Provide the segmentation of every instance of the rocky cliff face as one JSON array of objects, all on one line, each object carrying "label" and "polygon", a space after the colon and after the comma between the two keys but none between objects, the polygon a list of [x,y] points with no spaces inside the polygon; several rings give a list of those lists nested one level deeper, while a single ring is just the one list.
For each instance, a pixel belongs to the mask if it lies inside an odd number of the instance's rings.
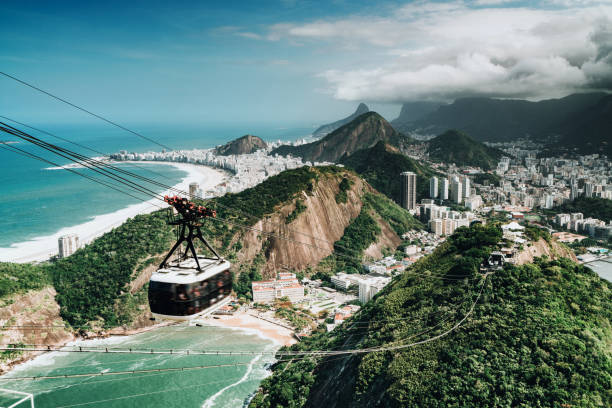
[{"label": "rocky cliff face", "polygon": [[520,265],[533,262],[536,257],[546,256],[551,259],[568,258],[575,262],[577,262],[575,255],[570,249],[553,239],[549,243],[543,239],[541,237],[538,241],[529,243],[532,245],[526,245],[522,251],[516,255],[516,263]]},{"label": "rocky cliff face", "polygon": [[[234,236],[234,241],[241,240],[242,248],[237,255],[240,262],[250,262],[263,250],[266,260],[262,271],[265,277],[272,277],[278,272],[286,269],[299,270],[315,266],[324,258],[333,252],[333,244],[343,236],[345,230],[352,220],[358,216],[363,206],[363,197],[366,192],[375,192],[364,180],[350,172],[339,174],[325,174],[320,177],[311,192],[303,191],[292,201],[284,204],[274,213],[257,222],[252,228],[272,234],[281,235],[288,239],[282,239],[272,236],[264,236],[256,230]],[[396,248],[402,241],[385,220],[377,216],[381,232],[376,242],[365,251],[366,256],[380,256],[382,248]],[[352,181],[352,185],[348,191],[346,203],[338,203],[336,197],[340,190],[340,182],[344,176]],[[296,200],[301,200],[306,208],[292,223],[286,224],[287,217],[294,211]]]},{"label": "rocky cliff face", "polygon": [[[0,337],[0,345],[5,346],[12,344],[33,344],[58,346],[74,339],[73,333],[63,328],[64,323],[60,315],[60,308],[55,299],[56,292],[51,286],[43,289],[13,296],[3,300],[4,306],[0,306],[0,320],[5,328]],[[25,360],[35,354],[33,352],[23,353],[5,354],[0,360],[0,373],[6,371],[11,365]]]},{"label": "rocky cliff face", "polygon": [[359,150],[369,148],[381,141],[397,147],[410,143],[411,139],[399,133],[381,116],[375,112],[368,112],[358,117],[349,123],[339,128],[322,139],[311,143],[298,146],[281,146],[271,152],[283,155],[290,155],[301,157],[305,160],[312,161],[324,161],[335,162],[345,155],[350,155]]},{"label": "rocky cliff face", "polygon": [[243,136],[224,145],[220,146],[215,149],[215,153],[219,155],[230,155],[249,154],[261,149],[265,149],[267,146],[266,142],[261,139],[260,137],[248,134]]}]

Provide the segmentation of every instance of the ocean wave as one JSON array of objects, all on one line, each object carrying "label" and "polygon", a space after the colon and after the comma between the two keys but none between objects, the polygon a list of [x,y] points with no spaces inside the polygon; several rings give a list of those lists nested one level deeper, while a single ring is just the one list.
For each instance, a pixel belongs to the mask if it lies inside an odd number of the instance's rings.
[{"label": "ocean wave", "polygon": [[226,391],[246,381],[253,370],[255,363],[263,356],[259,355],[250,361],[250,362],[245,373],[238,381],[223,388],[216,393],[210,397],[203,403],[202,408],[212,408],[215,401],[220,396]]}]

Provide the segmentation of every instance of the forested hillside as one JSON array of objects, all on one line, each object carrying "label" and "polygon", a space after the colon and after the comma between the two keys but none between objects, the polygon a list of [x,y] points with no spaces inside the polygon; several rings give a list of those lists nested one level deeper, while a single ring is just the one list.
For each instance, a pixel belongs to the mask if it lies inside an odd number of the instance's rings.
[{"label": "forested hillside", "polygon": [[[395,350],[327,357],[312,357],[291,361],[285,359],[274,367],[274,375],[265,380],[250,407],[483,407],[535,407],[581,407],[610,406],[612,399],[610,391],[612,360],[612,285],[585,267],[564,259],[552,261],[541,258],[533,264],[510,266],[486,276],[478,272],[478,266],[501,238],[501,233],[496,226],[475,226],[471,228],[461,228],[431,255],[396,279],[350,321],[330,333],[321,330],[312,337],[292,347],[296,350],[349,349],[401,346]],[[404,348],[400,347],[441,335],[436,341]],[[473,311],[462,325],[452,330],[470,311],[473,304]]]},{"label": "forested hillside", "polygon": [[432,169],[425,165],[418,163],[414,160],[402,154],[395,148],[380,141],[372,148],[360,150],[348,156],[341,158],[339,162],[349,168],[354,170],[376,189],[399,204],[400,200],[400,193],[399,173],[406,171],[411,171],[416,173],[417,177],[417,203],[423,198],[429,198],[429,180],[435,173]]},{"label": "forested hillside", "polygon": [[583,213],[585,218],[590,217],[597,218],[606,222],[607,223],[612,220],[612,200],[594,197],[591,198],[587,197],[578,197],[571,201],[564,203],[560,206],[554,207],[552,212],[557,213],[573,213],[578,212]]},{"label": "forested hillside", "polygon": [[479,167],[485,170],[494,169],[503,154],[500,150],[489,147],[473,139],[466,134],[455,130],[449,130],[428,142],[428,151],[430,159],[445,163],[453,163],[459,166],[470,166]]}]

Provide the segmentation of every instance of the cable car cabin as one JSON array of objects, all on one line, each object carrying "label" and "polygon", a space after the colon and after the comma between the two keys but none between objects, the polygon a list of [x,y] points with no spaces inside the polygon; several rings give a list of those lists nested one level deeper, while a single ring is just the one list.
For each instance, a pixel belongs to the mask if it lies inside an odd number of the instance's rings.
[{"label": "cable car cabin", "polygon": [[180,262],[174,262],[157,270],[150,278],[148,295],[150,308],[155,318],[181,320],[188,320],[212,311],[231,294],[232,286],[232,280],[229,262],[223,259],[214,259],[198,256],[200,271],[194,258],[189,258]]}]

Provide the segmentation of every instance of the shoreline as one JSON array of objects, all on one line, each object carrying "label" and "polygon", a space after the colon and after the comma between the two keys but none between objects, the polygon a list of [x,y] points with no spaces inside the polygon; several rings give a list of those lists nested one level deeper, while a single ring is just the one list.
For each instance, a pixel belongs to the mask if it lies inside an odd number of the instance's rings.
[{"label": "shoreline", "polygon": [[195,321],[211,326],[220,327],[256,333],[261,337],[272,341],[279,346],[289,346],[298,342],[294,336],[294,331],[282,326],[260,319],[253,315],[246,312],[238,312],[233,315],[221,315],[209,316],[204,319],[195,319]]},{"label": "shoreline", "polygon": [[[140,214],[147,214],[159,209],[156,199],[152,199],[145,202],[133,204],[114,212],[92,216],[90,220],[74,226],[62,228],[54,233],[11,245],[10,247],[0,248],[0,262],[7,262],[24,263],[45,261],[58,254],[58,238],[67,234],[78,234],[81,247],[89,243],[105,233],[122,224],[128,219]],[[227,174],[220,170],[207,166],[189,163],[148,161],[141,161],[137,163],[147,163],[173,166],[187,173],[185,177],[172,188],[188,191],[190,182],[198,182],[203,190],[211,189],[226,180]],[[169,191],[163,191],[162,195]]]},{"label": "shoreline", "polygon": [[[260,319],[246,312],[239,312],[233,315],[217,315],[193,320],[193,322],[201,323],[208,326],[217,327],[240,331],[249,334],[254,334],[264,339],[272,341],[275,347],[288,346],[297,343],[293,331],[281,326]],[[85,336],[81,336],[72,331],[70,338],[53,345],[57,347],[64,347],[77,345],[84,341],[92,342],[113,339],[118,342],[123,338],[144,333],[162,328],[180,324],[183,322],[167,321],[162,322],[147,326],[135,328],[116,327],[107,331],[95,333]],[[14,371],[25,368],[37,358],[49,354],[45,351],[36,351],[34,352],[26,352],[17,359],[3,364],[0,370],[0,381],[2,381],[1,377]]]}]

